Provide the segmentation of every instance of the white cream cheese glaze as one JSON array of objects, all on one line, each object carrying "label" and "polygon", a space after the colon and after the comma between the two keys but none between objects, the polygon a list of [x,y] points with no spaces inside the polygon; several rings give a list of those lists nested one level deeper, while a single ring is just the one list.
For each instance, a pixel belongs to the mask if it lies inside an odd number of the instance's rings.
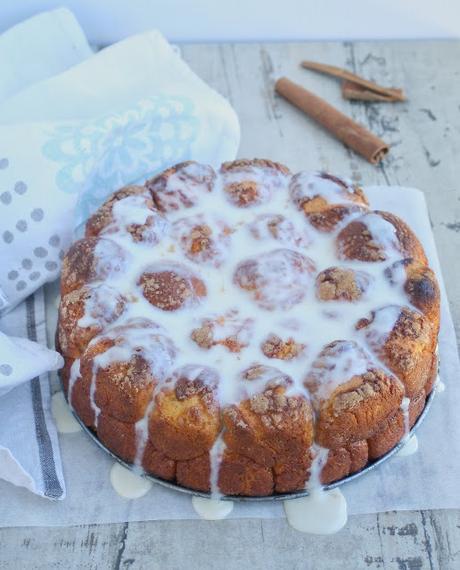
[{"label": "white cream cheese glaze", "polygon": [[57,392],[52,396],[51,403],[51,409],[56,426],[59,433],[64,434],[76,433],[82,430],[80,425],[73,415],[67,403],[63,392]]},{"label": "white cream cheese glaze", "polygon": [[307,496],[301,498],[284,501],[284,508],[287,520],[290,526],[299,531],[305,533],[326,535],[336,533],[342,529],[346,524],[348,517],[347,503],[344,496],[339,489],[334,489],[327,491],[318,489],[313,491]]},{"label": "white cream cheese glaze", "polygon": [[128,469],[118,463],[114,463],[110,472],[110,481],[115,491],[122,497],[128,499],[137,499],[142,497],[147,494],[152,487],[152,482]]},{"label": "white cream cheese glaze", "polygon": [[412,455],[416,453],[418,449],[418,440],[417,435],[414,434],[404,440],[405,441],[404,445],[400,448],[396,454],[396,456],[400,457],[404,457]]},{"label": "white cream cheese glaze", "polygon": [[401,403],[400,407],[403,414],[404,428],[404,434],[403,441],[407,441],[408,437],[409,437],[410,425],[409,411],[410,399],[406,397],[404,397]]},{"label": "white cream cheese glaze", "polygon": [[192,496],[192,504],[195,511],[202,519],[209,520],[220,520],[225,518],[232,512],[234,505],[233,501],[203,498],[198,496]]},{"label": "white cream cheese glaze", "polygon": [[446,389],[445,383],[441,380],[440,376],[438,374],[434,387],[436,391],[436,393],[442,394]]}]

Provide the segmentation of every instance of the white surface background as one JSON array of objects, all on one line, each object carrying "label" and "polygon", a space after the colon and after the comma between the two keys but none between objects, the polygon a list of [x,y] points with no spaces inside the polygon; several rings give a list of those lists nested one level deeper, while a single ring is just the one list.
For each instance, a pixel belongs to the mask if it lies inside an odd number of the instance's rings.
[{"label": "white surface background", "polygon": [[65,5],[73,10],[93,44],[104,45],[137,32],[158,27],[171,41],[212,41],[354,39],[371,39],[460,38],[460,0],[60,0],[0,0],[0,32],[39,11]]}]

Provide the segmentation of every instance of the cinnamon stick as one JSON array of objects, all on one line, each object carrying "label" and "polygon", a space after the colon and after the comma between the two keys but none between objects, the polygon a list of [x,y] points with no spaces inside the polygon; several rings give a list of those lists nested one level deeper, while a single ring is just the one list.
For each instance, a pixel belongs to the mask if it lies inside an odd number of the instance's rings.
[{"label": "cinnamon stick", "polygon": [[389,88],[381,86],[374,82],[365,79],[351,72],[335,66],[305,60],[301,62],[302,67],[337,77],[344,80],[348,80],[356,84],[366,88],[370,91],[381,94],[388,97],[393,97],[393,101],[404,101],[406,98],[402,90],[393,88]]},{"label": "cinnamon stick", "polygon": [[388,152],[390,148],[385,142],[319,97],[306,89],[284,77],[278,80],[275,85],[275,90],[286,99],[320,124],[330,132],[338,139],[373,164],[379,163]]},{"label": "cinnamon stick", "polygon": [[391,102],[400,101],[403,94],[401,89],[392,88],[388,88],[388,95],[386,95],[372,91],[365,87],[349,80],[344,80],[342,83],[342,97],[349,100],[354,100],[376,102]]}]

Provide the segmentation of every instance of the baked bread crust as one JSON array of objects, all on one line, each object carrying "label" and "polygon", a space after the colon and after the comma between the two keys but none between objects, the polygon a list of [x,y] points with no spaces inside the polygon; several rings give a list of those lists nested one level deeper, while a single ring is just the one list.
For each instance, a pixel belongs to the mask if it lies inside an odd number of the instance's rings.
[{"label": "baked bread crust", "polygon": [[389,451],[405,436],[422,411],[437,374],[436,350],[440,316],[440,290],[419,240],[405,222],[389,212],[371,211],[363,189],[323,172],[291,174],[287,166],[257,158],[224,163],[218,171],[191,161],[175,165],[140,186],[128,186],[114,193],[87,222],[85,237],[72,245],[63,260],[57,346],[66,363],[60,374],[72,408],[107,448],[124,460],[158,477],[192,489],[235,495],[260,496],[297,491],[314,482],[326,484],[348,476]]}]

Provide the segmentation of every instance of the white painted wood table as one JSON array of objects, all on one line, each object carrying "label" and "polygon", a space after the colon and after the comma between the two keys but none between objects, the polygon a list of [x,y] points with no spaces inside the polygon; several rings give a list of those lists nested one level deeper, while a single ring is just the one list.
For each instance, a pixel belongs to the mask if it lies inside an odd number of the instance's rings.
[{"label": "white painted wood table", "polygon": [[[242,129],[240,156],[273,158],[287,164],[294,170],[318,168],[345,175],[365,184],[398,184],[418,187],[425,191],[457,332],[460,324],[459,254],[460,244],[460,42],[345,43],[183,45],[183,56],[202,78],[231,100],[240,117]],[[352,568],[415,570],[460,569],[460,510],[403,512],[351,517],[346,528],[336,535],[325,537],[303,535],[289,528],[284,520],[175,521],[93,525],[64,528],[17,528],[0,530],[0,568],[68,569],[73,568],[160,569],[205,568],[220,569],[265,568],[339,569]],[[273,93],[273,77],[284,75],[303,84],[366,125],[392,145],[390,156],[378,167],[372,166],[353,154]],[[298,64],[303,58],[337,64],[389,86],[405,87],[409,101],[401,104],[374,104],[352,103],[342,100],[338,82],[300,69]]]}]

